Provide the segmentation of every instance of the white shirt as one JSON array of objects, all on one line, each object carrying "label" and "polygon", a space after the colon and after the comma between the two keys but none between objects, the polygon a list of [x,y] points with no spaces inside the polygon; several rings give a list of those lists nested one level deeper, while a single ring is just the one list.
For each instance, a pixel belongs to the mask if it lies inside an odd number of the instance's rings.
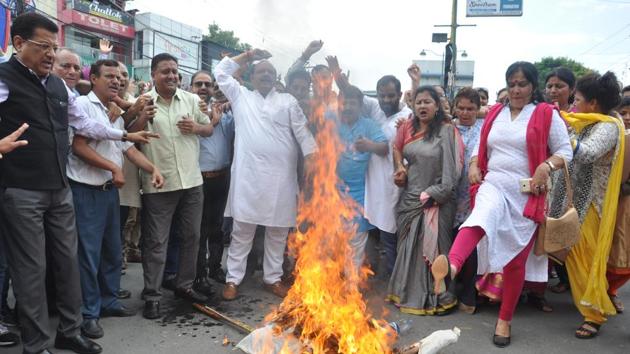
[{"label": "white shirt", "polygon": [[370,117],[379,123],[381,128],[389,142],[389,151],[387,156],[380,156],[376,154],[371,154],[366,177],[366,187],[365,192],[364,215],[369,222],[380,230],[390,233],[395,233],[397,230],[395,208],[399,198],[400,192],[400,188],[395,185],[393,177],[394,173],[392,146],[391,146],[396,134],[396,122],[400,119],[407,119],[412,112],[407,106],[403,104],[400,111],[388,117],[379,106],[377,99],[365,96],[363,102],[364,107],[363,111],[368,113]]},{"label": "white shirt", "polygon": [[[112,179],[112,172],[98,168],[88,164],[72,153],[70,152],[67,167],[67,175],[69,179],[82,183],[96,186],[101,185]],[[77,107],[86,113],[90,120],[98,121],[104,126],[122,129],[124,125],[123,119],[120,117],[112,124],[107,115],[107,109],[96,95],[92,91],[86,96],[82,96],[76,99]],[[119,167],[123,167],[123,152],[133,146],[133,143],[128,142],[105,140],[89,140],[88,145],[104,158],[114,163]]]},{"label": "white shirt", "polygon": [[297,102],[290,94],[277,93],[274,89],[264,97],[257,91],[251,91],[239,84],[232,76],[240,66],[231,59],[226,57],[215,68],[216,80],[221,90],[231,102],[235,127],[234,159],[231,170],[231,181],[225,215],[231,216],[238,221],[267,226],[284,227],[293,227],[296,222],[298,185],[297,184],[297,165],[298,143],[305,157],[316,150],[315,141],[307,127],[307,120]]},{"label": "white shirt", "polygon": [[[68,93],[68,124],[82,135],[90,138],[101,139],[121,140],[123,135],[123,128],[117,129],[107,126],[89,118],[76,104],[77,95],[71,91],[69,87],[63,83]],[[5,102],[9,96],[9,88],[0,78],[0,103]],[[30,73],[37,77],[45,88],[48,76],[43,78],[39,77],[28,67]]]}]

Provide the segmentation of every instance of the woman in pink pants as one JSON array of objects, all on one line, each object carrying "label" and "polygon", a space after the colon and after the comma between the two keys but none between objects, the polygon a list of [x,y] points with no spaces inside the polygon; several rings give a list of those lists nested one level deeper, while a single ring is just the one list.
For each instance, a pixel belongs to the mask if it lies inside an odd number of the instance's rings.
[{"label": "woman in pink pants", "polygon": [[[496,105],[491,108],[483,125],[478,146],[472,154],[468,176],[471,183],[471,214],[462,225],[448,256],[438,256],[431,269],[437,285],[435,291],[440,292],[439,286],[447,276],[454,277],[474,249],[478,246],[478,273],[503,273],[503,296],[493,342],[498,347],[509,346],[511,331],[510,324],[525,280],[541,282],[547,281],[547,256],[538,257],[532,254],[532,248],[539,223],[545,219],[545,198],[548,178],[551,171],[563,167],[564,161],[572,158],[572,152],[565,123],[551,105],[542,102],[538,87],[538,74],[533,64],[526,62],[516,62],[509,67],[506,73],[509,102],[505,105]],[[521,181],[525,181],[531,192],[521,191]]]}]

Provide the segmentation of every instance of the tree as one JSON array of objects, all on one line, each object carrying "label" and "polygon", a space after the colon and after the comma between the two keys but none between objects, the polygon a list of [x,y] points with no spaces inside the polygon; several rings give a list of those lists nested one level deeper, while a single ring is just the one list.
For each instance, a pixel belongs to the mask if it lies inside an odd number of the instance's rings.
[{"label": "tree", "polygon": [[208,28],[208,34],[204,35],[204,39],[217,43],[224,46],[235,50],[244,51],[248,50],[252,48],[249,44],[245,43],[241,43],[239,38],[235,36],[234,31],[222,30],[219,25],[213,22]]},{"label": "tree", "polygon": [[565,57],[544,57],[539,61],[534,63],[539,74],[539,83],[540,89],[544,89],[546,76],[554,69],[558,67],[565,67],[571,70],[575,75],[577,79],[587,74],[592,73],[597,73],[597,71],[593,69],[589,68],[585,66],[581,63],[569,58]]}]

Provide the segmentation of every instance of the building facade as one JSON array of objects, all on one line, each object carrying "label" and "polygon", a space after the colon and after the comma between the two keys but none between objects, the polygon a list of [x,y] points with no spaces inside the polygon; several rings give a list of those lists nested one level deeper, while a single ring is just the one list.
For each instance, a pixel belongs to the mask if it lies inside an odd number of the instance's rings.
[{"label": "building facade", "polygon": [[162,53],[169,53],[178,59],[179,71],[183,75],[182,87],[186,87],[192,75],[201,68],[201,48],[202,30],[197,28],[154,13],[142,13],[135,16],[135,47],[133,64],[134,68],[134,77],[140,81],[150,81],[150,63],[153,56]]},{"label": "building facade", "polygon": [[113,47],[110,57],[124,63],[131,69],[133,50],[133,41],[135,37],[134,16],[124,11],[124,1],[118,1],[61,0],[57,0],[57,17],[61,23],[59,32],[60,44],[76,51],[80,56],[84,65],[92,63],[99,59],[100,52],[99,45],[99,39],[108,39]]}]

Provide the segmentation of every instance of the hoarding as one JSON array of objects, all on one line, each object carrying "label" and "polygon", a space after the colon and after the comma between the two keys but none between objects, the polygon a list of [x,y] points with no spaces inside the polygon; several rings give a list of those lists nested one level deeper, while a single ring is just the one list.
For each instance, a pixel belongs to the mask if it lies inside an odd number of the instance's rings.
[{"label": "hoarding", "polygon": [[523,0],[467,0],[467,4],[466,13],[467,17],[484,17],[507,16],[522,16],[523,12]]}]

